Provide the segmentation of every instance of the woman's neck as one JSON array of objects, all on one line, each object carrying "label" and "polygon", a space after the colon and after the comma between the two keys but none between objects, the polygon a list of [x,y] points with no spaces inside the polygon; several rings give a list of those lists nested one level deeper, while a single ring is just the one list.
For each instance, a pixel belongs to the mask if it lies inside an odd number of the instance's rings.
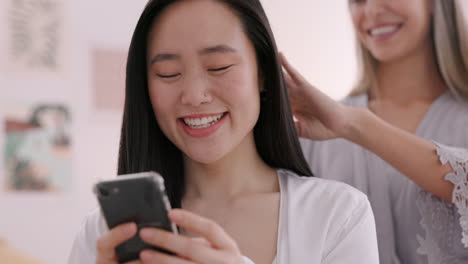
[{"label": "woman's neck", "polygon": [[370,99],[380,101],[390,101],[397,104],[407,104],[416,101],[426,101],[431,102],[434,100],[447,89],[447,87],[438,68],[434,51],[432,47],[428,45],[427,47],[421,49],[413,55],[405,57],[395,61],[380,63],[377,70],[377,86],[370,91]]},{"label": "woman's neck", "polygon": [[212,164],[202,164],[189,159],[185,158],[186,193],[184,199],[229,200],[244,194],[263,192],[271,192],[279,190],[278,181],[275,170],[271,168],[262,160],[257,151],[255,145],[253,135],[249,135],[244,139],[242,143],[221,159]]}]

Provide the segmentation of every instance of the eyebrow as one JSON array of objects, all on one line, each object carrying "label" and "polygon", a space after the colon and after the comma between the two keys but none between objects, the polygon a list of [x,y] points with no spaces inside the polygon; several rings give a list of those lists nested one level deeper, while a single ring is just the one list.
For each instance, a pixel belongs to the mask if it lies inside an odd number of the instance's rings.
[{"label": "eyebrow", "polygon": [[152,58],[150,62],[151,65],[161,61],[171,60],[175,60],[180,59],[180,56],[175,54],[163,53],[164,54],[159,54]]},{"label": "eyebrow", "polygon": [[199,52],[202,55],[206,55],[214,53],[233,53],[237,52],[237,50],[229,46],[225,45],[215,45],[217,46],[209,47],[204,49]]},{"label": "eyebrow", "polygon": [[[201,55],[207,55],[215,53],[233,53],[237,52],[237,50],[229,46],[225,45],[216,45],[216,46],[205,48],[197,52]],[[163,61],[172,60],[176,60],[180,59],[180,55],[176,54],[166,53],[162,53],[153,57],[150,62],[151,65],[158,62]]]}]

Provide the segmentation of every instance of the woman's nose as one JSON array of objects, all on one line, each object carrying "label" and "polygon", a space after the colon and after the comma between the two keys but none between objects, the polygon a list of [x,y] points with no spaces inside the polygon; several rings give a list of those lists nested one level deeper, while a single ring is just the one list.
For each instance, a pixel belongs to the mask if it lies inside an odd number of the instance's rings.
[{"label": "woman's nose", "polygon": [[368,18],[372,18],[374,19],[378,17],[385,9],[385,1],[379,0],[367,0],[367,2],[365,4],[365,13]]},{"label": "woman's nose", "polygon": [[182,89],[181,100],[182,104],[193,106],[199,106],[203,104],[207,104],[212,102],[213,98],[210,92],[209,83],[204,76],[198,76],[198,77],[185,80],[184,86]]}]

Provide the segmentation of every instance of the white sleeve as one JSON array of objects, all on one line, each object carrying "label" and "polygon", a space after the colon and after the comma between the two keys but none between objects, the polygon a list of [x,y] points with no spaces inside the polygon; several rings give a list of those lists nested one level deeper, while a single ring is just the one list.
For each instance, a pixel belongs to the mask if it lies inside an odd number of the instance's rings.
[{"label": "white sleeve", "polygon": [[322,260],[321,264],[347,264],[351,263],[368,264],[379,264],[379,259],[375,223],[373,213],[369,202],[367,199],[363,199],[363,201],[356,207],[352,213],[344,222],[338,235],[334,241],[329,247],[330,248],[327,255]]},{"label": "white sleeve", "polygon": [[102,218],[98,209],[96,209],[87,216],[75,238],[68,260],[68,264],[89,264],[96,263],[96,242],[98,238],[107,228]]},{"label": "white sleeve", "polygon": [[255,264],[252,260],[245,256],[243,256],[244,262],[244,264]]},{"label": "white sleeve", "polygon": [[452,204],[446,201],[425,190],[421,190],[417,199],[416,204],[421,216],[420,226],[424,233],[416,235],[417,240],[419,244],[417,251],[418,254],[426,256],[431,263],[442,263],[446,259],[457,260],[461,263],[466,260],[468,244],[468,149],[451,147],[434,142],[436,148],[436,152],[440,160],[441,164],[449,164],[453,171],[444,176],[446,180],[454,184],[454,188],[452,194]]},{"label": "white sleeve", "polygon": [[89,264],[95,263],[95,256],[92,254],[88,244],[86,243],[86,239],[83,234],[83,230],[81,230],[76,237],[71,250],[68,260],[68,264],[76,264],[91,263]]},{"label": "white sleeve", "polygon": [[448,164],[452,167],[453,171],[445,176],[446,180],[454,184],[454,189],[452,195],[452,201],[456,208],[460,216],[459,221],[462,232],[462,239],[461,241],[466,248],[468,248],[468,150],[466,149],[446,146],[436,142],[435,142],[437,149],[437,154],[441,163],[444,164]]}]

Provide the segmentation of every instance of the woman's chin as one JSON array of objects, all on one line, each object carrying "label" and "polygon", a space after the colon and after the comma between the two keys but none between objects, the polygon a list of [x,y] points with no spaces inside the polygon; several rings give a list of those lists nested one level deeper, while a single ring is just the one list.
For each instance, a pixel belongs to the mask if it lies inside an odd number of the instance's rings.
[{"label": "woman's chin", "polygon": [[224,155],[221,154],[223,153],[209,153],[205,151],[204,152],[196,153],[186,153],[186,157],[187,157],[189,161],[203,165],[211,165],[216,163],[220,161]]},{"label": "woman's chin", "polygon": [[371,52],[371,53],[374,58],[380,63],[385,63],[394,62],[399,60],[403,58],[407,55],[403,52],[396,50],[380,49],[376,49]]}]

